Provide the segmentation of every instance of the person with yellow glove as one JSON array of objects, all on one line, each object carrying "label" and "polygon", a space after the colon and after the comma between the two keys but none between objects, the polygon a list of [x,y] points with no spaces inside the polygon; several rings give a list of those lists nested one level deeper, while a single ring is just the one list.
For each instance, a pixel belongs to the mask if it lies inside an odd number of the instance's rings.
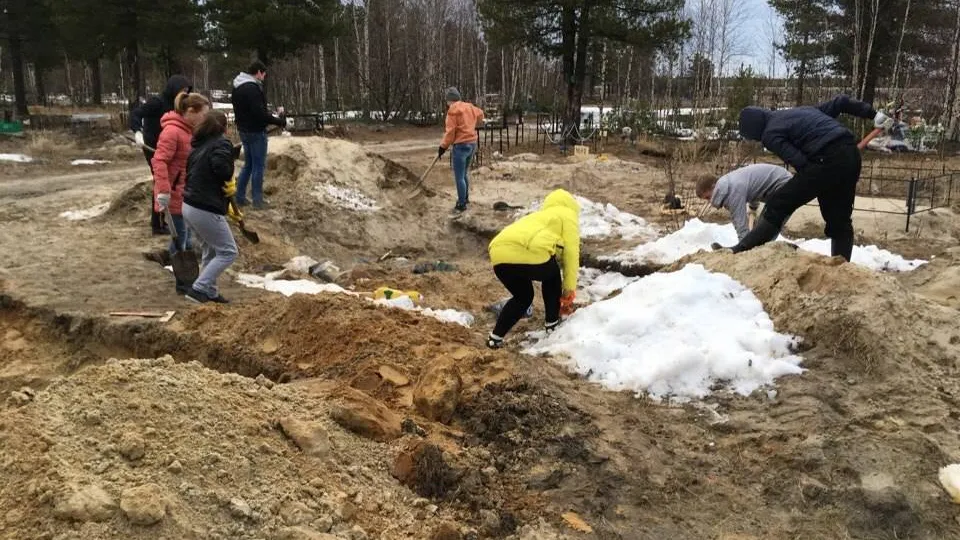
[{"label": "person with yellow glove", "polygon": [[192,142],[193,149],[188,159],[187,182],[184,195],[183,215],[187,223],[201,241],[203,250],[200,274],[186,294],[186,299],[199,303],[212,302],[227,303],[217,288],[216,282],[219,276],[234,262],[238,254],[237,245],[226,218],[231,212],[232,202],[237,190],[234,178],[234,148],[224,135],[228,121],[222,112],[214,110],[209,112],[195,129]]},{"label": "person with yellow glove", "polygon": [[489,253],[495,274],[512,296],[500,312],[496,325],[488,337],[487,346],[494,349],[502,347],[505,336],[522,317],[534,299],[533,282],[541,282],[545,313],[545,329],[549,334],[560,324],[561,308],[568,313],[572,313],[579,270],[580,246],[579,221],[580,206],[574,197],[565,190],[560,189],[549,193],[539,210],[521,218],[501,231],[489,244]]}]

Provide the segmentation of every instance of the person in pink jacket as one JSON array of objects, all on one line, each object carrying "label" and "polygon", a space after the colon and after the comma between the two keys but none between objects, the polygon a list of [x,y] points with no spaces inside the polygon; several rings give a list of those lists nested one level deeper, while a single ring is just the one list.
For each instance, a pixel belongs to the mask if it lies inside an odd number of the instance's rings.
[{"label": "person in pink jacket", "polygon": [[[189,234],[182,215],[183,194],[187,178],[187,161],[192,149],[191,142],[194,128],[210,110],[210,101],[202,95],[197,93],[181,93],[176,97],[174,110],[164,114],[161,120],[161,131],[157,144],[156,151],[151,161],[154,179],[154,192],[155,210],[162,215],[169,213],[179,242],[171,241],[169,249],[171,255],[179,250],[190,249]],[[177,282],[177,292],[184,293],[193,284]]]}]

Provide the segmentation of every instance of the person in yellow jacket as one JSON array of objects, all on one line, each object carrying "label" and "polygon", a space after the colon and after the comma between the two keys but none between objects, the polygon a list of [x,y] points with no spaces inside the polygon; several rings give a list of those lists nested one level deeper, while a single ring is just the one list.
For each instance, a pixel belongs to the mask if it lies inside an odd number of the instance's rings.
[{"label": "person in yellow jacket", "polygon": [[560,322],[561,302],[571,305],[575,295],[579,270],[580,245],[579,222],[580,206],[569,192],[558,188],[546,197],[540,210],[521,218],[501,231],[489,244],[489,253],[495,274],[512,296],[500,313],[495,327],[488,337],[487,345],[491,348],[501,348],[505,336],[521,318],[534,299],[533,281],[541,281],[545,312],[545,327],[548,333],[553,331]]},{"label": "person in yellow jacket", "polygon": [[453,213],[460,213],[466,210],[469,200],[469,166],[476,151],[479,138],[475,127],[485,119],[483,110],[466,101],[462,101],[460,93],[454,86],[445,91],[445,98],[448,104],[448,108],[445,124],[445,133],[438,150],[438,159],[443,156],[446,151],[452,147],[452,162],[455,182],[458,198]]}]

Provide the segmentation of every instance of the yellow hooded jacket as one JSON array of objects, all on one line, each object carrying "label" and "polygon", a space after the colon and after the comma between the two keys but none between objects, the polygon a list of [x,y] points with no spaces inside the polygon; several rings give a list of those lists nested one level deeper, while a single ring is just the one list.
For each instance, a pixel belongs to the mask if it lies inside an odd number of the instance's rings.
[{"label": "yellow hooded jacket", "polygon": [[540,210],[521,218],[504,229],[489,244],[489,255],[493,264],[542,264],[562,251],[563,291],[576,291],[579,268],[580,247],[579,220],[580,206],[569,192],[560,189],[552,192],[546,197]]}]

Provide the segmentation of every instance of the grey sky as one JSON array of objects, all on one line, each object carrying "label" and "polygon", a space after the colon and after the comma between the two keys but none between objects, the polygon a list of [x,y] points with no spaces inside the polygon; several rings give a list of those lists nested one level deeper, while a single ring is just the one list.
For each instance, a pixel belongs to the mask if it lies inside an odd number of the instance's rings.
[{"label": "grey sky", "polygon": [[[743,30],[743,44],[748,52],[748,56],[743,59],[744,63],[750,65],[755,69],[766,75],[768,72],[771,61],[771,52],[773,48],[771,42],[771,19],[773,12],[766,0],[745,0],[748,12]],[[777,57],[776,62],[776,75],[783,75],[785,71],[782,58]]]}]

